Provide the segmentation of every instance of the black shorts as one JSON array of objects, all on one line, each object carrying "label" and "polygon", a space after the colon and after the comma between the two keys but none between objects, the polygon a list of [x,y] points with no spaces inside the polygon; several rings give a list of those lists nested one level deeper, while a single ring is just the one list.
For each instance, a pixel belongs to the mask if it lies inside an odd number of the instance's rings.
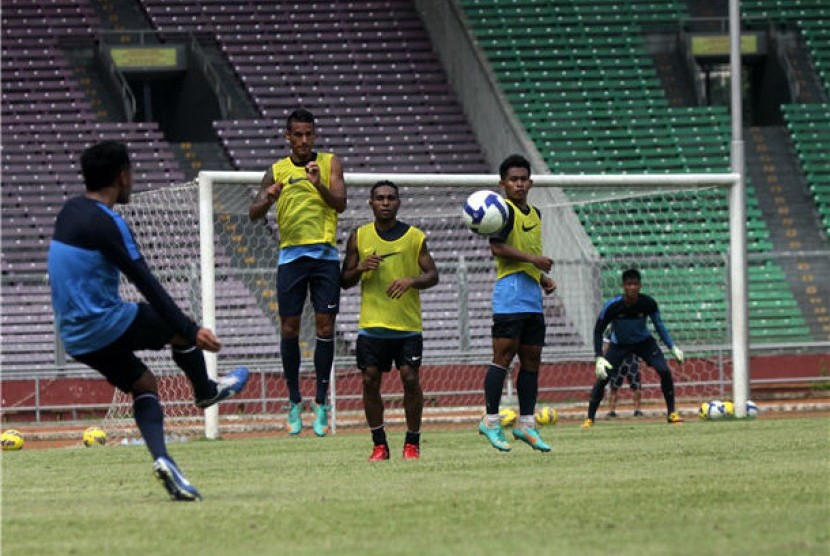
[{"label": "black shorts", "polygon": [[102,374],[109,383],[125,393],[131,393],[133,384],[148,368],[133,352],[143,350],[161,350],[169,343],[174,334],[173,328],[163,320],[151,306],[145,303],[139,303],[137,315],[126,331],[115,341],[101,349],[72,357],[76,360],[87,365]]},{"label": "black shorts", "polygon": [[293,261],[278,266],[277,279],[277,293],[280,316],[300,316],[309,290],[315,313],[337,314],[339,309],[340,289],[340,270],[338,261],[323,260],[306,257],[301,257]]},{"label": "black shorts", "polygon": [[356,358],[358,368],[362,370],[373,367],[378,369],[382,372],[390,372],[393,360],[398,370],[402,366],[406,365],[417,371],[420,367],[423,348],[423,340],[422,335],[418,334],[401,338],[378,338],[362,335],[358,335],[356,347]]},{"label": "black shorts", "polygon": [[545,342],[545,322],[543,313],[516,313],[512,314],[493,314],[492,338],[505,338],[518,339],[521,345],[544,346]]},{"label": "black shorts", "polygon": [[626,379],[627,379],[632,390],[636,390],[641,388],[641,376],[639,370],[639,359],[633,354],[623,361],[620,365],[609,372],[610,384],[612,388],[618,389],[622,387]]}]

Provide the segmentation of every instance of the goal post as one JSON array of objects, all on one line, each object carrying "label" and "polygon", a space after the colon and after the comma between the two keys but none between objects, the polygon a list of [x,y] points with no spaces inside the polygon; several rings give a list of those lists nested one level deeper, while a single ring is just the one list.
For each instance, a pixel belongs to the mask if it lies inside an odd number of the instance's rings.
[{"label": "goal post", "polygon": [[[620,271],[634,266],[643,272],[643,291],[657,298],[665,324],[688,356],[682,366],[671,361],[679,403],[732,396],[738,416],[747,399],[747,263],[756,278],[774,285],[778,264],[764,253],[769,250],[768,233],[754,198],[749,195],[746,210],[735,210],[737,174],[535,175],[530,200],[542,213],[544,252],[555,261],[551,274],[559,286],[555,295],[545,297],[546,334],[539,380],[539,402],[554,404],[563,413],[583,412],[594,379],[592,335],[594,323],[603,301],[620,293]],[[194,407],[189,383],[165,351],[139,353],[156,374],[168,424],[178,435],[216,437],[222,431],[282,429],[287,408],[287,394],[279,352],[279,323],[276,289],[279,232],[272,209],[265,218],[251,223],[247,211],[260,186],[261,172],[201,172],[195,182],[134,193],[130,204],[118,206],[133,230],[147,262],[177,303],[199,323],[216,331],[224,346],[219,355],[205,354],[211,377],[241,365],[251,368],[251,379],[243,394],[202,412]],[[400,219],[423,229],[440,274],[439,284],[421,293],[424,322],[424,352],[420,375],[426,403],[424,415],[433,422],[477,418],[483,406],[483,372],[491,358],[491,293],[497,274],[487,238],[468,231],[461,220],[461,203],[476,189],[498,189],[499,176],[392,173],[346,173],[349,207],[340,215],[336,242],[342,254],[349,233],[373,217],[367,203],[371,184],[388,178],[401,188]],[[354,359],[360,302],[359,287],[343,291],[335,329],[335,355],[331,386],[332,426],[363,426],[362,381]],[[301,389],[307,395],[314,389],[314,315],[308,301],[300,326]],[[401,424],[403,391],[395,372],[382,383],[388,418]],[[108,430],[131,430],[130,398],[117,393],[107,417]],[[643,401],[656,413],[662,409],[662,395],[653,374],[643,381]],[[124,279],[121,292],[125,299],[141,299],[135,288]],[[781,296],[764,288],[768,283],[753,283],[753,294]],[[515,403],[512,382],[506,382],[505,408]],[[748,264],[746,249],[754,252]]]},{"label": "goal post", "polygon": [[[613,191],[621,188],[646,192],[672,191],[684,188],[722,188],[732,192],[741,177],[736,173],[714,174],[533,175],[535,202],[540,205],[561,202],[561,189]],[[216,329],[215,297],[216,299],[214,208],[215,199],[214,184],[251,186],[259,183],[262,177],[260,172],[201,171],[198,177],[202,325],[212,329]],[[499,178],[496,174],[467,175],[389,173],[346,173],[344,177],[348,188],[367,187],[380,180],[391,180],[400,186],[416,188],[436,187],[474,189],[496,189]],[[731,310],[730,330],[747,330],[746,301],[747,295],[746,272],[741,270],[746,261],[746,219],[729,216],[729,234]],[[549,230],[560,229],[560,236],[571,240],[560,246],[547,234],[545,240],[545,252],[557,259],[557,253],[573,258],[574,254],[566,249],[575,243],[583,246],[582,255],[590,258],[590,242],[571,211],[566,211],[565,225],[545,216],[544,226]],[[747,397],[748,373],[748,348],[745,344],[746,334],[732,334],[733,394],[737,416],[743,416]],[[219,431],[217,407],[205,413],[205,436],[215,439]],[[207,359],[210,375],[215,377],[217,373],[217,359],[212,355]],[[589,319],[583,318],[583,322],[577,326],[584,336]],[[734,201],[729,201],[730,216],[736,213]],[[334,408],[332,417],[336,427],[336,400],[332,400]],[[363,204],[350,195],[350,203]],[[573,279],[584,279],[584,275],[572,274]],[[371,219],[371,214],[366,209],[365,220]]]}]

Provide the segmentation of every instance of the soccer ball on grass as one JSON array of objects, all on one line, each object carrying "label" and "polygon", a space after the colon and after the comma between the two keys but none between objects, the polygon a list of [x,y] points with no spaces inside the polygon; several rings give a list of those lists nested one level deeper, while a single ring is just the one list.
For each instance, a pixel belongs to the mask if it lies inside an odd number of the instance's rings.
[{"label": "soccer ball on grass", "polygon": [[480,190],[471,194],[464,204],[462,214],[466,226],[472,231],[484,235],[494,234],[502,230],[508,219],[508,209],[506,201],[497,193],[487,190]]},{"label": "soccer ball on grass", "polygon": [[537,424],[541,426],[550,425],[555,425],[558,420],[558,415],[556,409],[547,406],[541,408],[536,411],[535,416],[535,420]]},{"label": "soccer ball on grass", "polygon": [[506,408],[499,411],[500,423],[503,428],[511,428],[515,426],[518,420],[518,415],[516,411],[512,409]]},{"label": "soccer ball on grass", "polygon": [[700,419],[709,420],[715,420],[720,419],[726,416],[726,409],[721,401],[717,400],[714,400],[702,403],[700,407],[698,415]]},{"label": "soccer ball on grass", "polygon": [[88,447],[101,446],[106,445],[107,435],[105,431],[98,427],[89,427],[84,431],[82,439],[84,446]]},{"label": "soccer ball on grass", "polygon": [[0,443],[3,451],[12,451],[21,450],[25,444],[25,440],[22,434],[18,430],[10,429],[3,432],[0,436]]}]

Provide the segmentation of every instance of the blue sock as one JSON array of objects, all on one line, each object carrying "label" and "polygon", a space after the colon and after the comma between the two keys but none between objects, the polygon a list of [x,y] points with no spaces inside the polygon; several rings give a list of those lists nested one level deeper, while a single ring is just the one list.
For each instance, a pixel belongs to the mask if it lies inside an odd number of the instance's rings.
[{"label": "blue sock", "polygon": [[156,392],[140,392],[134,394],[133,406],[134,410],[134,418],[148,449],[154,460],[163,456],[169,457],[166,450],[164,434],[164,414]]},{"label": "blue sock", "polygon": [[282,363],[285,378],[289,394],[289,399],[294,403],[300,403],[302,399],[299,386],[300,351],[298,337],[288,338],[282,337],[280,346]]},{"label": "blue sock", "polygon": [[538,391],[538,372],[532,372],[521,368],[517,377],[517,395],[519,403],[520,415],[530,415],[534,414]]},{"label": "blue sock", "polygon": [[314,361],[316,377],[316,387],[315,400],[317,404],[325,404],[330,380],[331,368],[334,356],[334,336],[325,337],[317,336],[316,340],[314,356]]},{"label": "blue sock", "polygon": [[484,384],[484,388],[486,407],[486,413],[492,415],[499,412],[499,407],[505,380],[507,373],[507,369],[491,363],[488,367],[485,377]]}]

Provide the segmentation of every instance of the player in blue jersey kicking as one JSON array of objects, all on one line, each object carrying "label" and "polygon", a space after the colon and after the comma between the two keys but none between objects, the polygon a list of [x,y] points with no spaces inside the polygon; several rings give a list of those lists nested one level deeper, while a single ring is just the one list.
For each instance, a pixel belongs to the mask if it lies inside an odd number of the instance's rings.
[{"label": "player in blue jersey kicking", "polygon": [[[218,352],[222,345],[212,331],[201,327],[184,314],[150,271],[126,222],[113,209],[114,205],[129,203],[132,187],[132,174],[128,150],[122,142],[106,141],[83,150],[80,161],[86,188],[85,194],[69,199],[58,214],[48,256],[48,269],[57,328],[67,354],[98,371],[114,386],[133,397],[134,418],[153,460],[153,472],[174,500],[201,500],[201,494],[184,476],[166,450],[163,417],[155,376],[133,352],[148,349],[159,350],[171,344],[173,359],[192,383],[197,408],[206,408],[241,392],[248,380],[248,370],[240,367],[215,381],[208,377],[202,350]],[[119,273],[124,274],[147,300],[141,303],[126,303],[119,295]]]},{"label": "player in blue jersey kicking", "polygon": [[[641,275],[637,269],[628,269],[622,273],[623,294],[608,301],[601,310],[594,329],[595,369],[597,379],[591,392],[587,418],[582,426],[589,429],[593,424],[597,410],[603,398],[606,385],[616,377],[623,361],[633,353],[657,371],[660,377],[661,389],[666,403],[668,423],[679,424],[684,420],[675,410],[674,385],[671,371],[662,352],[647,326],[647,318],[651,320],[664,344],[670,349],[678,362],[683,363],[684,354],[674,343],[661,318],[657,303],[653,298],[641,293]],[[603,357],[603,334],[610,325],[612,329],[608,350]]]},{"label": "player in blue jersey kicking", "polygon": [[517,378],[517,390],[520,418],[512,432],[513,437],[526,443],[536,450],[548,452],[552,449],[539,435],[534,416],[538,390],[538,374],[545,335],[542,293],[552,294],[556,287],[554,280],[545,274],[551,270],[553,261],[542,253],[541,215],[539,210],[528,203],[527,196],[532,186],[529,161],[519,155],[510,155],[500,165],[500,186],[504,191],[508,207],[508,221],[500,232],[490,237],[490,247],[496,261],[497,279],[492,295],[493,313],[492,339],[493,359],[486,372],[484,383],[486,414],[479,424],[479,431],[497,450],[508,451],[512,448],[505,438],[498,414],[504,383],[510,366],[515,356],[519,356],[520,368]]}]

